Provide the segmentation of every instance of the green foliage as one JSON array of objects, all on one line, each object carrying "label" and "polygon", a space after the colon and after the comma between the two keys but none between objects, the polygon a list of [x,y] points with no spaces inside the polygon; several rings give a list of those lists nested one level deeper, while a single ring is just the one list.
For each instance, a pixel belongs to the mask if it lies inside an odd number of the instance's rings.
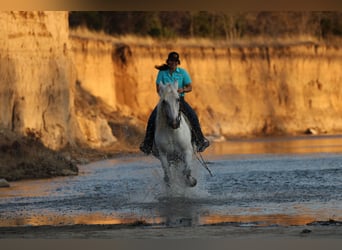
[{"label": "green foliage", "polygon": [[92,11],[88,11],[86,12],[70,12],[69,15],[69,24],[71,27],[84,26],[85,26],[91,30],[101,30],[103,27],[101,15],[99,12],[95,11],[91,12]]},{"label": "green foliage", "polygon": [[265,11],[238,13],[229,12],[189,11],[71,11],[69,14],[69,24],[72,29],[79,26],[84,26],[92,30],[101,30],[111,35],[123,35],[132,34],[160,38],[189,37],[198,37],[231,39],[258,36],[277,37],[303,35],[315,36],[319,39],[324,39],[336,36],[342,36],[342,12],[311,12],[291,11],[279,12]]},{"label": "green foliage", "polygon": [[321,34],[323,38],[328,38],[332,36],[342,36],[342,15],[341,13],[331,12],[323,12],[320,19]]}]

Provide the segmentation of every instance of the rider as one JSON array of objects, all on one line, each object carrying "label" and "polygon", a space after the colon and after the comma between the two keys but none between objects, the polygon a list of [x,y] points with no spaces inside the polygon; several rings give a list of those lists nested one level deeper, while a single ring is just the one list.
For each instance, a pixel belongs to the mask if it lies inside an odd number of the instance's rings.
[{"label": "rider", "polygon": [[[191,126],[192,137],[192,141],[194,141],[197,147],[197,152],[202,152],[208,147],[210,143],[204,136],[201,130],[200,124],[197,116],[195,112],[188,103],[184,100],[185,94],[192,91],[192,82],[188,72],[184,69],[177,66],[180,64],[179,55],[177,52],[170,52],[167,59],[165,64],[159,66],[155,66],[159,71],[157,76],[156,83],[157,92],[159,93],[159,84],[164,84],[173,83],[174,81],[178,81],[178,91],[180,98],[180,107],[181,111],[185,114],[189,121]],[[155,107],[150,116],[148,121],[145,138],[144,139],[140,146],[140,150],[146,154],[150,154],[152,151],[152,149],[154,138],[155,125],[157,112],[157,108]]]}]

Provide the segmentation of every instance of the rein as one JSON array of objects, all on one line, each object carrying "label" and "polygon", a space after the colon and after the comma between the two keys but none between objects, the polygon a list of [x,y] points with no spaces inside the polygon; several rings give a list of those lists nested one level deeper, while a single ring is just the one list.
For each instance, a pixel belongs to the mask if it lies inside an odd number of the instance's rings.
[{"label": "rein", "polygon": [[[195,153],[197,152],[194,152],[196,156],[196,157],[199,162],[209,173],[212,178],[213,176],[213,175],[207,164],[203,158],[200,152],[198,152],[198,155]],[[200,155],[200,159],[198,156],[199,155]]]},{"label": "rein", "polygon": [[[178,126],[177,125],[176,129],[180,127],[182,113],[180,112],[182,112],[181,109],[181,105],[179,105],[178,112],[178,114],[176,118],[175,119],[176,122]],[[173,125],[170,121],[169,123],[169,119],[167,119],[167,124],[171,127],[175,129],[173,126]],[[167,105],[169,105],[168,103]]]},{"label": "rein", "polygon": [[180,123],[181,119],[181,107],[179,104],[179,109],[177,119],[176,117],[176,121]]}]

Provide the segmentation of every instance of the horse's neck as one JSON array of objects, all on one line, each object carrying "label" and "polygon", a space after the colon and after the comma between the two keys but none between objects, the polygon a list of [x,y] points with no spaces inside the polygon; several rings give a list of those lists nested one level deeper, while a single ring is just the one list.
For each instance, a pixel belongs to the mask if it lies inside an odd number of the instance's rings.
[{"label": "horse's neck", "polygon": [[[166,114],[165,116],[164,111],[161,105],[158,105],[157,110],[156,126],[159,128],[165,128],[170,129],[168,124],[167,121]],[[180,111],[181,113],[181,120],[184,120],[186,125],[189,127],[190,127],[190,123],[188,119],[184,114],[184,113]],[[181,125],[182,127],[182,123],[181,121]]]}]

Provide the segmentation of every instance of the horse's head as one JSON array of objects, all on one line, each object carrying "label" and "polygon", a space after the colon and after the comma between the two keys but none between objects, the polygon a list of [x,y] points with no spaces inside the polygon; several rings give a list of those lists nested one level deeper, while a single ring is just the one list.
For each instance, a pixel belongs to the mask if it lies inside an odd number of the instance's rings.
[{"label": "horse's head", "polygon": [[181,115],[180,112],[180,100],[179,95],[177,91],[178,87],[178,83],[176,82],[173,84],[165,84],[167,85],[160,84],[159,88],[159,92],[160,98],[159,107],[161,107],[163,112],[166,117],[167,122],[170,127],[174,129],[175,129],[179,128],[180,124]]}]

